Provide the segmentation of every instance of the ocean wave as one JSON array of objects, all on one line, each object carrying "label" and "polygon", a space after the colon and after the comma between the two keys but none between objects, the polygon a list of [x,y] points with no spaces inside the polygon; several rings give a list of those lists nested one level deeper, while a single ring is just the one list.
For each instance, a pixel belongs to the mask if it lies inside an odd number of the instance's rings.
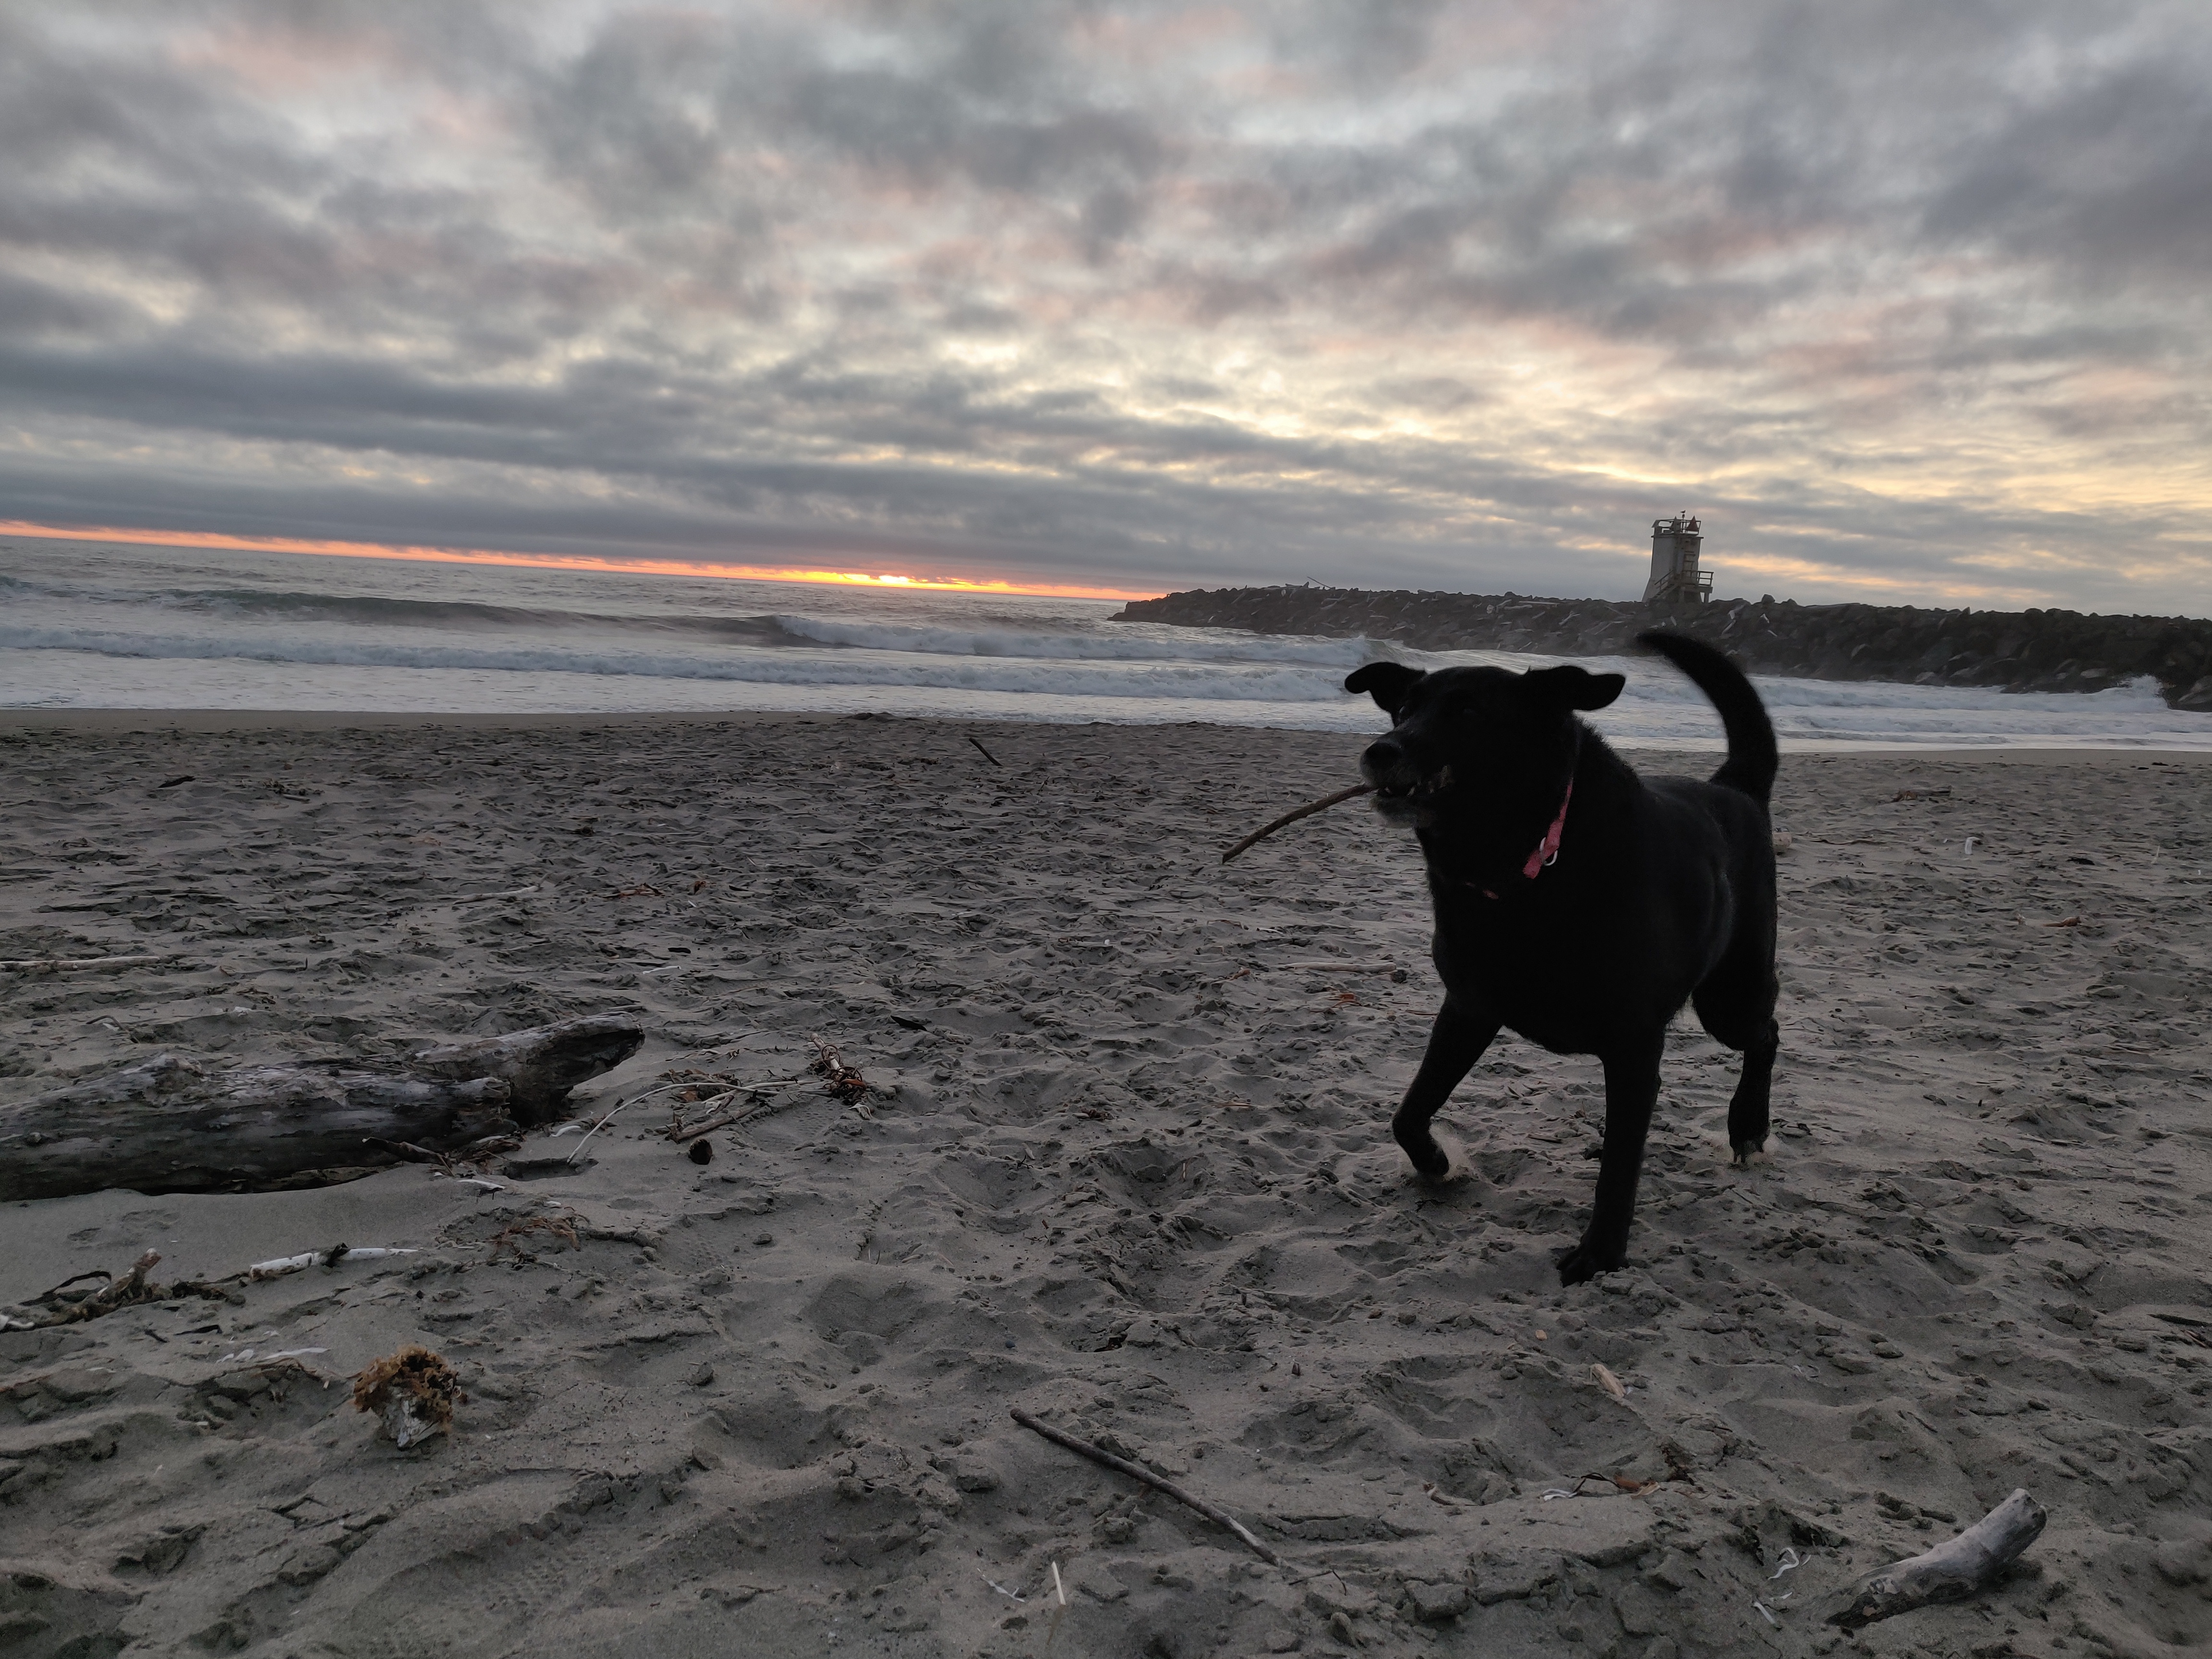
[{"label": "ocean wave", "polygon": [[37,586],[0,580],[45,596],[102,606],[154,607],[227,618],[329,623],[362,628],[410,628],[485,635],[504,632],[648,634],[770,647],[796,645],[988,659],[1061,661],[1248,663],[1352,668],[1385,653],[1369,639],[1257,635],[1234,631],[1121,623],[1060,616],[1042,629],[1024,617],[988,612],[957,623],[905,622],[799,612],[726,615],[672,611],[621,612],[381,595],[256,588],[173,587],[151,592],[48,584]]},{"label": "ocean wave", "polygon": [[1070,662],[1038,658],[967,658],[822,647],[702,657],[617,650],[571,650],[544,645],[507,648],[254,635],[222,637],[142,635],[59,627],[0,627],[0,647],[76,651],[125,658],[294,662],[326,666],[459,669],[592,674],[760,684],[927,687],[1114,698],[1310,702],[1341,699],[1341,677],[1333,670],[1264,664],[1160,661]]},{"label": "ocean wave", "polygon": [[[957,656],[823,644],[702,654],[614,648],[573,648],[541,641],[503,647],[260,634],[221,637],[124,633],[72,628],[0,627],[0,647],[93,653],[112,658],[290,664],[324,668],[449,670],[528,675],[554,674],[862,692],[953,692],[1096,700],[1102,705],[1262,703],[1282,708],[1367,705],[1342,693],[1340,665]],[[2089,695],[1763,679],[1759,682],[1782,738],[1813,742],[2009,743],[2053,740],[2127,741],[2135,733],[2195,719],[2166,711],[2150,681]],[[1593,717],[1600,731],[1630,743],[1702,742],[1719,736],[1718,719],[1694,686],[1648,659],[1619,660],[1630,682],[1619,702]],[[1501,666],[1519,666],[1521,659],[1484,655]]]},{"label": "ocean wave", "polygon": [[1210,629],[1166,629],[1152,625],[1105,624],[1099,632],[1040,632],[1013,623],[996,627],[918,625],[786,614],[773,619],[791,635],[830,645],[898,652],[998,659],[1033,658],[1062,660],[1123,661],[1169,660],[1230,664],[1260,663],[1350,669],[1384,654],[1382,647],[1364,637],[1270,636]]},{"label": "ocean wave", "polygon": [[367,595],[325,595],[293,592],[249,590],[171,590],[160,597],[165,608],[208,611],[220,615],[319,621],[366,626],[395,626],[483,633],[504,629],[557,632],[586,629],[698,636],[732,643],[773,647],[803,642],[773,616],[635,615]]}]

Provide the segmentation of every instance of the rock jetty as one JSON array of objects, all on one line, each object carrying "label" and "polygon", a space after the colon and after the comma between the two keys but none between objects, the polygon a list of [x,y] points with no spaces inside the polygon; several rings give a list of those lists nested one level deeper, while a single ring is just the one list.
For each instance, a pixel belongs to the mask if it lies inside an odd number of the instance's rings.
[{"label": "rock jetty", "polygon": [[2150,676],[2173,708],[2212,712],[2212,621],[2197,618],[2099,615],[2039,609],[2008,612],[1863,605],[1806,605],[1771,597],[1662,606],[1629,602],[1289,586],[1180,592],[1127,604],[1115,619],[1294,635],[1370,638],[1423,650],[1500,650],[1584,657],[1630,652],[1637,632],[1659,625],[1680,629],[1727,650],[1753,672],[1817,678],[1996,687],[2008,690],[2094,691]]}]

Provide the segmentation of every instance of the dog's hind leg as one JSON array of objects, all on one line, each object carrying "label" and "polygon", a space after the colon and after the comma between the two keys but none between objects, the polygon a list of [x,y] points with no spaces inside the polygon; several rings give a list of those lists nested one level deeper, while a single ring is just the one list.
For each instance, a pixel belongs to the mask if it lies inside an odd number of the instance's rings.
[{"label": "dog's hind leg", "polygon": [[1449,996],[1436,1018],[1423,1060],[1392,1121],[1393,1135],[1423,1178],[1441,1181],[1452,1172],[1452,1158],[1431,1133],[1431,1123],[1436,1112],[1477,1062],[1501,1027],[1496,1018],[1474,1015]]},{"label": "dog's hind leg", "polygon": [[1741,1164],[1765,1148],[1770,1128],[1770,1099],[1771,1075],[1778,1051],[1778,1026],[1770,1017],[1759,1040],[1745,1046],[1741,1073],[1729,1109],[1729,1134],[1735,1164]]},{"label": "dog's hind leg", "polygon": [[1559,1268],[1563,1285],[1573,1285],[1623,1266],[1648,1133],[1657,1096],[1664,1027],[1602,1055],[1607,1097],[1605,1133],[1592,1217],[1580,1243],[1560,1260]]},{"label": "dog's hind leg", "polygon": [[1717,1041],[1743,1054],[1742,1069],[1729,1106],[1728,1127],[1734,1162],[1742,1165],[1765,1147],[1769,1133],[1771,1075],[1778,1051],[1778,1027],[1774,1017],[1775,986],[1771,973],[1753,979],[1750,985],[1707,982],[1696,992],[1694,1002],[1701,1024]]}]

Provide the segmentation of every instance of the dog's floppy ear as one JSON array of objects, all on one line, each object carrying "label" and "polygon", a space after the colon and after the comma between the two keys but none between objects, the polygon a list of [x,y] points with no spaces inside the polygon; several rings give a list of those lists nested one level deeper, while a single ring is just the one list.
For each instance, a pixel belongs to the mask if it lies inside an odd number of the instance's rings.
[{"label": "dog's floppy ear", "polygon": [[1528,672],[1523,679],[1542,698],[1562,708],[1589,711],[1602,708],[1613,702],[1625,687],[1625,676],[1616,673],[1594,675],[1577,666],[1565,665]]},{"label": "dog's floppy ear", "polygon": [[1382,661],[1368,664],[1353,672],[1344,683],[1344,690],[1350,693],[1368,692],[1381,708],[1395,716],[1402,706],[1412,686],[1425,677],[1424,672],[1395,662]]}]

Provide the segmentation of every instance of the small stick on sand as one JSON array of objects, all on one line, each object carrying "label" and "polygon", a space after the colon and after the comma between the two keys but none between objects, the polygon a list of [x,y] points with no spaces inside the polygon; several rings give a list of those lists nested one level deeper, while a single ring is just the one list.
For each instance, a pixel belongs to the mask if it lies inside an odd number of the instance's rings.
[{"label": "small stick on sand", "polygon": [[76,958],[0,959],[0,970],[23,972],[49,972],[125,968],[164,963],[178,959],[176,953],[165,952]]},{"label": "small stick on sand", "polygon": [[1003,769],[1002,764],[992,752],[977,738],[970,735],[968,739],[976,748],[993,766]]},{"label": "small stick on sand", "polygon": [[573,1165],[591,1138],[600,1131],[634,1101],[626,1101],[617,1104],[582,1135],[565,1162]]},{"label": "small stick on sand", "polygon": [[1150,1486],[1235,1533],[1257,1556],[1272,1565],[1282,1567],[1280,1558],[1228,1513],[1145,1468],[1038,1419],[1018,1407],[1010,1414],[1020,1425],[1091,1461]]},{"label": "small stick on sand", "polygon": [[1851,1591],[1847,1605],[1830,1615],[1826,1622],[1852,1630],[1934,1602],[1963,1601],[1990,1587],[2044,1528],[2047,1513],[2022,1489],[2015,1489],[2004,1502],[1973,1527],[1923,1553],[1884,1568]]},{"label": "small stick on sand", "polygon": [[1373,793],[1375,785],[1363,784],[1344,789],[1285,814],[1236,843],[1221,855],[1221,862],[1224,864],[1233,860],[1255,843],[1293,823],[1352,799]]},{"label": "small stick on sand", "polygon": [[1054,1559],[1049,1563],[1057,1604],[1049,1624],[1044,1645],[1046,1654],[1049,1654],[1060,1628],[1066,1615],[1069,1603],[1058,1561]]},{"label": "small stick on sand", "polygon": [[379,1259],[421,1253],[416,1248],[352,1247],[341,1243],[326,1249],[282,1257],[252,1264],[246,1273],[248,1279],[256,1281],[283,1276],[318,1265],[329,1268],[336,1267],[341,1261]]}]

